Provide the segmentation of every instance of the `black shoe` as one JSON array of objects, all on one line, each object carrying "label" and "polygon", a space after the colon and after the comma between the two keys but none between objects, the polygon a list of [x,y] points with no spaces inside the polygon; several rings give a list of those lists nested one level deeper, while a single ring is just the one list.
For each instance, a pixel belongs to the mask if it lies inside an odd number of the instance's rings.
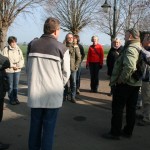
[{"label": "black shoe", "polygon": [[77,103],[76,102],[75,98],[71,98],[71,102],[73,103]]},{"label": "black shoe", "polygon": [[136,106],[136,110],[140,110],[142,107],[143,106]]},{"label": "black shoe", "polygon": [[4,150],[9,148],[9,144],[4,144],[0,143],[0,150]]},{"label": "black shoe", "polygon": [[15,100],[16,104],[20,104],[19,100],[17,99]]},{"label": "black shoe", "polygon": [[77,88],[76,94],[80,95],[78,94],[80,94],[80,90],[78,89]]},{"label": "black shoe", "polygon": [[111,96],[112,96],[112,93],[111,92],[106,95]]},{"label": "black shoe", "polygon": [[110,133],[106,133],[108,134],[103,134],[103,136],[102,137],[106,139],[115,140],[120,140],[120,136],[113,135]]},{"label": "black shoe", "polygon": [[64,96],[63,99],[64,102],[68,100],[68,96]]},{"label": "black shoe", "polygon": [[139,120],[137,123],[138,126],[145,126],[150,125],[150,122],[145,121],[143,120]]},{"label": "black shoe", "polygon": [[132,134],[128,134],[124,132],[124,130],[121,131],[121,136],[127,138],[131,138],[132,136]]},{"label": "black shoe", "polygon": [[98,90],[93,90],[94,93],[98,93]]},{"label": "black shoe", "polygon": [[136,119],[141,120],[143,120],[144,116],[141,114],[136,114]]},{"label": "black shoe", "polygon": [[16,101],[10,101],[9,103],[12,105],[16,105],[17,104]]},{"label": "black shoe", "polygon": [[90,92],[94,93],[94,89],[91,89]]}]

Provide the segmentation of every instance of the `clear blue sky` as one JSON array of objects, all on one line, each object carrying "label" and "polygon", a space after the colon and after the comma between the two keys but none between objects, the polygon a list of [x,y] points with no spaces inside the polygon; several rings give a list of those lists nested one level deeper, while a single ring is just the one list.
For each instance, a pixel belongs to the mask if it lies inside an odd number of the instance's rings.
[{"label": "clear blue sky", "polygon": [[[12,25],[9,29],[8,34],[8,36],[16,36],[18,40],[18,43],[29,42],[34,38],[36,37],[40,37],[43,33],[43,25],[45,20],[43,18],[42,20],[42,15],[38,13],[34,13],[34,16],[31,15],[29,16],[20,15],[20,16],[16,18],[16,19]],[[91,38],[93,35],[97,35],[99,38],[99,43],[104,44],[109,44],[110,46],[110,38],[109,36],[94,29],[90,28],[86,28],[81,31],[79,35],[80,35],[81,43],[83,44],[90,45],[91,43]],[[61,42],[64,40],[65,36],[68,33],[61,31],[60,36],[58,40]]]}]

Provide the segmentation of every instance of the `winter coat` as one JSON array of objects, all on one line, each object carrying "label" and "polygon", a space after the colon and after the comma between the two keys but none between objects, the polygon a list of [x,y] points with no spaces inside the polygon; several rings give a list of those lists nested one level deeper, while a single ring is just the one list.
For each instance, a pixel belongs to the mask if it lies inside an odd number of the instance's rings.
[{"label": "winter coat", "polygon": [[81,62],[81,56],[79,47],[77,45],[75,46],[72,44],[67,44],[65,45],[69,48],[70,60],[70,68],[72,72],[75,71],[77,71]]},{"label": "winter coat", "polygon": [[5,88],[5,82],[4,84],[6,75],[5,69],[10,67],[10,63],[7,57],[5,57],[0,54],[0,100],[4,98],[6,93],[6,88],[5,90],[6,86]]},{"label": "winter coat", "polygon": [[[104,53],[104,51],[102,45],[98,44],[96,45],[91,45],[89,48],[88,52],[86,65],[89,65],[90,62],[94,63],[92,62],[96,63],[99,62],[101,66],[103,65]],[[96,53],[94,49],[96,49],[97,53]]]},{"label": "winter coat", "polygon": [[32,108],[58,108],[62,106],[63,98],[64,86],[67,82],[70,76],[70,60],[69,51],[62,43],[58,42],[54,36],[52,35],[48,35],[44,34],[38,39],[33,41],[30,48],[29,53],[27,65],[28,90],[28,106]]},{"label": "winter coat", "polygon": [[118,57],[120,52],[122,48],[122,46],[121,46],[117,49],[113,47],[109,50],[106,61],[107,65],[107,70],[108,68],[107,73],[110,77],[111,76],[115,62]]},{"label": "winter coat", "polygon": [[[6,71],[8,73],[20,72],[22,70],[20,69],[24,67],[24,58],[21,50],[17,45],[16,48],[12,48],[9,44],[9,46],[7,46],[3,49],[2,53],[6,58],[7,56],[10,62],[10,68],[7,68]],[[13,67],[17,67],[19,69],[15,70],[13,69]]]},{"label": "winter coat", "polygon": [[127,42],[124,47],[115,63],[111,78],[110,83],[111,86],[117,84],[118,81],[123,82],[121,83],[127,84],[133,86],[141,86],[142,82],[141,80],[138,81],[133,78],[132,76],[133,72],[137,69],[136,66],[138,60],[139,54],[139,53],[135,47],[137,47],[141,48],[140,40],[136,39],[138,40],[132,40]]}]

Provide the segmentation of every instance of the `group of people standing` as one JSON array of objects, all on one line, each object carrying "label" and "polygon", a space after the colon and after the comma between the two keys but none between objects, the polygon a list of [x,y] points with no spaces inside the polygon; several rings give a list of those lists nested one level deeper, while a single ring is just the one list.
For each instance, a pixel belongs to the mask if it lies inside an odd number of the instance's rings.
[{"label": "group of people standing", "polygon": [[[76,103],[75,95],[80,93],[80,84],[81,64],[85,56],[83,45],[79,44],[80,39],[78,35],[73,35],[72,33],[68,33],[65,38],[64,44],[57,41],[60,33],[60,23],[58,19],[50,17],[45,21],[43,30],[44,34],[39,38],[34,39],[28,46],[27,59],[27,64],[26,68],[28,81],[28,105],[31,109],[31,115],[29,136],[29,140],[28,144],[29,150],[52,150],[54,131],[59,110],[62,105],[63,101],[68,100],[68,92],[70,92],[71,102]],[[131,138],[134,127],[136,115],[136,105],[138,97],[139,89],[142,86],[144,92],[143,97],[145,112],[142,121],[150,121],[150,110],[149,85],[150,77],[149,66],[145,63],[145,72],[142,85],[142,80],[137,80],[131,75],[137,70],[136,66],[139,56],[139,52],[137,51],[137,47],[141,49],[140,34],[138,30],[133,28],[125,31],[125,46],[122,48],[119,38],[114,39],[112,46],[107,57],[108,75],[111,76],[110,81],[111,90],[110,95],[112,95],[112,109],[111,128],[109,133],[104,135],[105,138],[119,140],[121,135],[128,138]],[[0,96],[0,121],[2,118],[2,113],[4,97],[8,89],[9,104],[13,105],[20,104],[17,95],[19,78],[21,69],[24,65],[24,60],[23,55],[20,49],[16,44],[17,40],[15,37],[8,37],[8,45],[1,53],[5,56],[0,55],[0,76],[7,76],[9,80],[9,87],[6,91],[4,84],[0,88],[1,92]],[[99,89],[99,71],[103,66],[104,53],[103,46],[98,43],[98,37],[94,35],[91,39],[93,44],[89,47],[86,64],[86,68],[90,70],[91,83],[90,84],[91,92],[97,93]],[[149,34],[146,34],[143,39],[142,44],[145,49],[149,51],[150,45],[150,38]],[[126,105],[126,124],[122,130],[123,110]],[[0,143],[0,149],[7,149],[9,145]],[[69,84],[70,86],[70,91],[69,90]]]},{"label": "group of people standing", "polygon": [[[71,102],[76,103],[76,94],[80,94],[80,86],[81,64],[85,56],[84,47],[79,43],[80,41],[79,36],[68,33],[63,44],[57,41],[59,35],[60,29],[60,23],[57,19],[49,17],[44,24],[44,34],[40,38],[36,38],[29,43],[27,53],[27,64],[26,68],[28,80],[28,106],[31,107],[31,116],[29,138],[29,150],[40,149],[48,150],[52,149],[53,138],[54,134],[54,130],[58,112],[61,106],[63,101],[68,100],[68,95],[69,91],[68,85],[70,85]],[[0,115],[2,121],[2,117],[4,98],[7,90],[8,92],[9,104],[14,105],[20,104],[17,94],[18,92],[18,87],[21,69],[24,67],[24,59],[23,54],[21,50],[17,44],[17,37],[12,36],[8,38],[8,45],[3,49],[1,53],[0,66],[1,75],[5,75],[8,80],[3,84],[1,88],[0,109],[1,114]],[[98,42],[98,37],[93,35],[92,39],[93,45],[90,46],[87,59],[86,66],[90,68],[91,80],[91,92],[98,92],[99,77],[98,74],[100,68],[101,70],[103,63],[103,59],[104,55],[103,48]],[[8,149],[9,145],[0,143],[0,149]],[[8,87],[5,90],[5,84]],[[4,80],[4,77],[0,79]]]},{"label": "group of people standing", "polygon": [[[78,35],[73,35],[72,33],[68,33],[66,36],[63,44],[57,41],[59,35],[60,29],[60,22],[55,18],[50,17],[45,21],[44,26],[44,34],[39,38],[34,40],[30,43],[28,47],[27,66],[28,88],[28,106],[31,107],[31,116],[29,138],[29,150],[51,150],[53,142],[54,132],[57,116],[59,109],[62,105],[63,101],[68,100],[68,91],[70,92],[71,102],[76,103],[76,94],[79,94],[81,66],[81,64],[85,56],[83,46],[79,42],[80,40]],[[91,78],[91,92],[98,92],[98,85],[99,79],[98,75],[99,69],[101,69],[103,64],[103,60],[104,54],[102,46],[98,42],[98,37],[94,36],[92,38],[93,45],[91,45],[88,52],[88,56],[86,65],[90,68]]]},{"label": "group of people standing", "polygon": [[[70,67],[71,71],[70,80],[70,88],[71,102],[76,103],[76,98],[75,100],[76,94],[80,94],[80,89],[79,91],[80,85],[81,66],[81,64],[85,56],[85,54],[83,46],[80,44],[79,43],[80,40],[78,35],[74,35],[70,33],[69,32],[66,36],[64,43],[65,43],[67,48],[69,49],[70,59]],[[102,67],[103,66],[104,52],[102,45],[101,46],[98,42],[98,37],[96,36],[92,36],[91,41],[93,43],[89,48],[87,56],[86,66],[87,70],[89,67],[90,71],[91,83],[90,82],[91,92],[97,93],[99,88],[99,71]],[[64,95],[64,101],[68,100],[69,99],[68,96],[69,91],[68,88],[68,82],[65,86]]]},{"label": "group of people standing", "polygon": [[[66,36],[64,43],[69,50],[70,58],[70,72],[71,70],[70,79],[70,88],[71,102],[76,103],[76,99],[75,99],[77,91],[77,78],[78,78],[78,93],[79,91],[79,84],[80,76],[78,73],[78,77],[77,76],[77,72],[79,68],[79,65],[81,68],[81,58],[82,56],[82,61],[85,55],[84,50],[82,46],[80,44],[80,47],[82,47],[82,49],[79,48],[79,37],[78,35],[74,35],[70,33],[69,32]],[[69,91],[68,84],[69,84],[68,82],[65,86],[64,95],[64,101],[68,100],[69,99],[68,97]]]},{"label": "group of people standing", "polygon": [[[113,46],[109,52],[108,56],[107,57],[108,75],[110,75],[110,82],[112,98],[112,109],[111,128],[109,133],[103,135],[105,138],[110,139],[119,140],[121,135],[122,136],[128,138],[130,138],[132,135],[135,123],[136,117],[136,106],[138,98],[140,86],[142,89],[142,95],[141,97],[143,101],[143,115],[139,123],[141,125],[150,125],[150,91],[149,87],[150,77],[150,66],[149,68],[150,62],[150,33],[148,32],[142,32],[144,33],[141,39],[140,32],[134,28],[132,28],[125,31],[125,43],[124,47],[118,46],[116,46],[114,42],[118,42],[116,38],[112,44]],[[143,59],[144,65],[140,66],[143,68],[144,72],[141,77],[142,78],[137,79],[137,77],[135,79],[135,71],[137,76],[137,67],[140,57],[140,52]],[[124,107],[126,107],[126,123],[124,127],[125,128],[122,128],[123,124],[122,125]],[[111,63],[112,60],[112,65]]]}]

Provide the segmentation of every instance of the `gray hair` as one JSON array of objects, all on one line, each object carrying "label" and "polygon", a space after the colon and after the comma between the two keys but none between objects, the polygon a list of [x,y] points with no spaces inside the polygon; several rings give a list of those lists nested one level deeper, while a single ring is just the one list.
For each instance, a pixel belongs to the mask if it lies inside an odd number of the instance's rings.
[{"label": "gray hair", "polygon": [[131,28],[125,31],[128,32],[132,35],[134,39],[136,39],[140,38],[140,34],[139,30],[138,30],[134,28]]},{"label": "gray hair", "polygon": [[93,42],[93,38],[97,38],[98,41],[99,39],[99,37],[95,35],[91,37],[91,42]]}]

